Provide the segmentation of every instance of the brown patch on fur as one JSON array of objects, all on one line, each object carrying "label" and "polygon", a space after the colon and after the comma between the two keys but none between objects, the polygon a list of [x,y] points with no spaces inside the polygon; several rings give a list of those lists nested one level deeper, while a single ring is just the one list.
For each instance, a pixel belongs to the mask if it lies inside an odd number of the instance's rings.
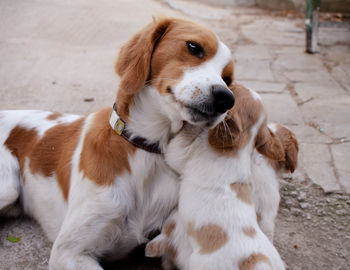
[{"label": "brown patch on fur", "polygon": [[173,222],[172,222],[165,224],[164,232],[167,237],[171,237],[170,236],[175,228],[176,226],[177,225]]},{"label": "brown patch on fur", "polygon": [[252,227],[246,227],[248,228],[243,228],[242,230],[244,234],[251,238],[255,237],[256,233],[256,230]]},{"label": "brown patch on fur", "polygon": [[177,251],[173,245],[169,242],[166,242],[165,245],[164,250],[164,254],[162,254],[162,265],[163,269],[177,269],[175,265],[177,263],[175,263],[177,259]]},{"label": "brown patch on fur", "polygon": [[256,137],[255,145],[258,152],[263,155],[272,160],[280,161],[284,160],[284,150],[280,140],[279,139],[271,130],[267,128],[266,123],[264,123],[259,130],[259,131]]},{"label": "brown patch on fur", "polygon": [[252,185],[247,183],[231,183],[230,185],[231,189],[235,192],[238,199],[245,203],[250,205],[253,203],[252,200]]},{"label": "brown patch on fur", "polygon": [[[222,77],[223,79],[228,78],[231,80],[231,83],[227,84],[229,85],[234,81],[234,64],[233,60],[231,61],[227,64],[223,70],[222,75]],[[227,83],[226,80],[224,81]]]},{"label": "brown patch on fur", "polygon": [[57,112],[53,112],[55,113],[52,113],[45,118],[48,120],[55,120],[62,116],[62,114]]},{"label": "brown patch on fur", "polygon": [[191,223],[188,225],[188,229],[187,231],[188,235],[194,238],[200,247],[200,249],[199,253],[202,254],[208,254],[213,252],[219,249],[223,246],[225,245],[228,240],[228,237],[226,232],[219,226],[215,224],[210,224],[199,227],[201,228],[195,229]]},{"label": "brown patch on fur", "polygon": [[177,252],[173,245],[168,242],[166,245],[165,250],[168,258],[173,262],[175,262],[177,257]]},{"label": "brown patch on fur", "polygon": [[263,263],[267,264],[271,266],[271,262],[270,261],[264,254],[260,253],[254,253],[247,258],[243,260],[239,263],[239,270],[254,270],[256,265],[259,263]]},{"label": "brown patch on fur", "polygon": [[123,120],[127,121],[129,114],[129,106],[133,103],[134,95],[145,85],[149,75],[151,58],[156,44],[166,30],[168,23],[164,21],[164,23],[151,23],[134,36],[124,45],[122,47],[119,53],[115,67],[116,72],[121,78],[120,86],[118,91],[116,104],[118,113]]},{"label": "brown patch on fur", "polygon": [[71,123],[60,124],[53,127],[46,131],[44,135],[37,143],[30,156],[30,161],[29,165],[32,173],[39,173],[48,177],[56,173],[58,184],[62,191],[65,200],[68,199],[70,183],[71,167],[72,156],[77,145],[84,120],[84,117]]},{"label": "brown patch on fur", "polygon": [[109,117],[112,109],[107,108],[98,112],[97,112],[93,119],[89,129],[86,134],[80,159],[79,170],[84,173],[84,177],[88,178],[99,185],[111,185],[113,182],[116,175],[119,175],[126,171],[131,172],[130,166],[128,161],[129,155],[133,155],[137,148],[131,144],[122,137],[115,133],[115,131],[109,126]]},{"label": "brown patch on fur", "polygon": [[163,244],[162,242],[158,241],[153,241],[155,242],[151,242],[147,243],[146,250],[147,248],[147,256],[150,257],[159,257],[163,255],[165,251],[162,244]]},{"label": "brown patch on fur", "polygon": [[24,182],[24,176],[23,172],[25,159],[29,158],[29,168],[33,174],[37,173],[47,177],[57,174],[56,175],[59,187],[61,188],[64,199],[67,200],[69,191],[71,167],[71,162],[72,156],[77,144],[84,119],[83,118],[71,123],[57,125],[47,130],[40,140],[34,128],[29,130],[21,127],[15,127],[11,132],[4,145],[19,159],[21,174]]},{"label": "brown patch on fur", "polygon": [[12,154],[18,158],[20,166],[20,172],[24,183],[25,179],[23,176],[23,173],[25,158],[29,156],[33,150],[38,140],[38,135],[35,129],[28,129],[18,126],[16,126],[11,132],[6,140],[4,144],[9,150]]},{"label": "brown patch on fur", "polygon": [[257,214],[257,221],[259,225],[260,223],[262,219],[262,218],[261,214]]},{"label": "brown patch on fur", "polygon": [[279,170],[283,168],[284,169],[293,173],[296,168],[297,168],[298,162],[298,153],[299,149],[298,142],[295,135],[292,131],[285,127],[279,124],[275,124],[277,129],[275,133],[281,142],[284,149],[284,153],[285,153],[284,157],[285,161],[272,161],[275,165],[275,169]]},{"label": "brown patch on fur", "polygon": [[[214,56],[218,47],[218,42],[214,33],[207,29],[189,21],[178,19],[171,19],[165,18],[151,23],[130,39],[121,49],[116,64],[116,70],[121,79],[120,86],[117,97],[117,110],[122,119],[127,120],[129,115],[129,107],[132,103],[135,94],[149,81],[151,85],[155,86],[161,94],[169,94],[168,89],[177,84],[182,75],[185,68],[198,65]],[[199,58],[190,54],[187,48],[186,41],[193,41],[199,43],[204,49],[206,53],[203,58]]]}]

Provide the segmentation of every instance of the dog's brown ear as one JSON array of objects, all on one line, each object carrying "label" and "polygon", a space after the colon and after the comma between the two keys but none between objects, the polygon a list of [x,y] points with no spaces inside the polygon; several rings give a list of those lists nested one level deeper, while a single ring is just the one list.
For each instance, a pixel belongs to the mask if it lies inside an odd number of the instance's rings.
[{"label": "dog's brown ear", "polygon": [[236,115],[230,111],[228,115],[224,121],[220,123],[214,128],[209,131],[208,141],[211,146],[217,149],[222,149],[236,147],[234,146],[238,145],[240,135],[242,130],[242,126],[240,118]]},{"label": "dog's brown ear", "polygon": [[285,127],[281,125],[277,124],[275,133],[281,142],[284,149],[285,155],[285,162],[284,160],[285,169],[291,171],[289,172],[293,173],[297,166],[298,162],[298,153],[299,149],[298,142],[295,135],[292,131]]},{"label": "dog's brown ear", "polygon": [[132,102],[135,94],[146,82],[149,76],[150,70],[150,65],[152,54],[157,44],[164,34],[171,23],[171,19],[159,19],[161,20],[155,21],[147,26],[131,38],[121,49],[118,56],[115,67],[116,72],[121,78],[120,84],[117,97],[117,110],[122,119],[126,120],[129,115],[129,106]]},{"label": "dog's brown ear", "polygon": [[280,140],[271,130],[267,128],[266,124],[263,124],[260,128],[257,135],[255,143],[255,146],[258,152],[263,155],[270,159],[278,161],[280,161],[284,160],[284,156],[285,156],[284,150]]}]

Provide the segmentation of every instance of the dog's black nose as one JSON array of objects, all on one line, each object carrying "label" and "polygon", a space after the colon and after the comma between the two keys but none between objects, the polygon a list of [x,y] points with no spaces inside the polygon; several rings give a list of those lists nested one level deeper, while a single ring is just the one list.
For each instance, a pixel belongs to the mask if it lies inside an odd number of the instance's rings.
[{"label": "dog's black nose", "polygon": [[226,87],[219,85],[213,85],[212,88],[212,94],[214,98],[213,104],[214,110],[217,113],[225,113],[225,112],[233,107],[235,102],[234,96],[232,92]]}]

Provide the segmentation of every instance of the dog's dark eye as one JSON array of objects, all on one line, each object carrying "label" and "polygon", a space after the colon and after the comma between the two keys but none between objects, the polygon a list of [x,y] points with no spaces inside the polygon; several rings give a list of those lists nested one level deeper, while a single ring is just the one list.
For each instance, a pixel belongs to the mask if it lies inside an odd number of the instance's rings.
[{"label": "dog's dark eye", "polygon": [[223,79],[227,86],[229,86],[232,82],[232,81],[231,77],[226,76],[224,77],[223,78]]},{"label": "dog's dark eye", "polygon": [[198,44],[194,42],[188,41],[186,42],[187,46],[187,47],[190,53],[195,56],[199,58],[203,58],[205,54],[204,51],[204,49]]}]

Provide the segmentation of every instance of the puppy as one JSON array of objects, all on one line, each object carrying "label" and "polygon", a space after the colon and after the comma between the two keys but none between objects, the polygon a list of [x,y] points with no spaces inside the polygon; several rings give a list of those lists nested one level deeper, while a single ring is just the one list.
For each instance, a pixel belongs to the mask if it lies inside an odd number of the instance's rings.
[{"label": "puppy", "polygon": [[98,260],[104,259],[113,260],[123,257],[136,246],[147,241],[148,234],[159,229],[178,201],[178,177],[165,163],[162,153],[170,137],[182,127],[183,121],[196,125],[212,127],[222,121],[234,102],[233,92],[226,86],[233,81],[233,63],[230,51],[213,32],[192,22],[180,19],[163,18],[155,21],[137,33],[121,48],[115,67],[120,79],[120,85],[114,105],[96,112],[84,116],[38,111],[0,111],[0,212],[8,212],[9,207],[19,198],[26,214],[36,219],[53,245],[48,266],[52,270],[78,269],[101,270]]},{"label": "puppy", "polygon": [[254,150],[274,161],[284,161],[284,150],[279,139],[268,128],[266,124],[266,116],[259,95],[235,83],[232,88],[237,103],[230,111],[225,121],[213,129],[209,130],[186,125],[182,130],[169,144],[166,151],[166,160],[169,165],[181,174],[180,194],[178,207],[172,214],[164,225],[162,233],[146,245],[146,256],[153,256],[164,255],[164,267],[172,268],[172,262],[181,269],[218,269],[222,270],[231,269],[265,269],[276,270],[285,269],[284,264],[273,245],[261,230],[258,224],[253,197],[253,185],[251,175],[251,166]]}]

